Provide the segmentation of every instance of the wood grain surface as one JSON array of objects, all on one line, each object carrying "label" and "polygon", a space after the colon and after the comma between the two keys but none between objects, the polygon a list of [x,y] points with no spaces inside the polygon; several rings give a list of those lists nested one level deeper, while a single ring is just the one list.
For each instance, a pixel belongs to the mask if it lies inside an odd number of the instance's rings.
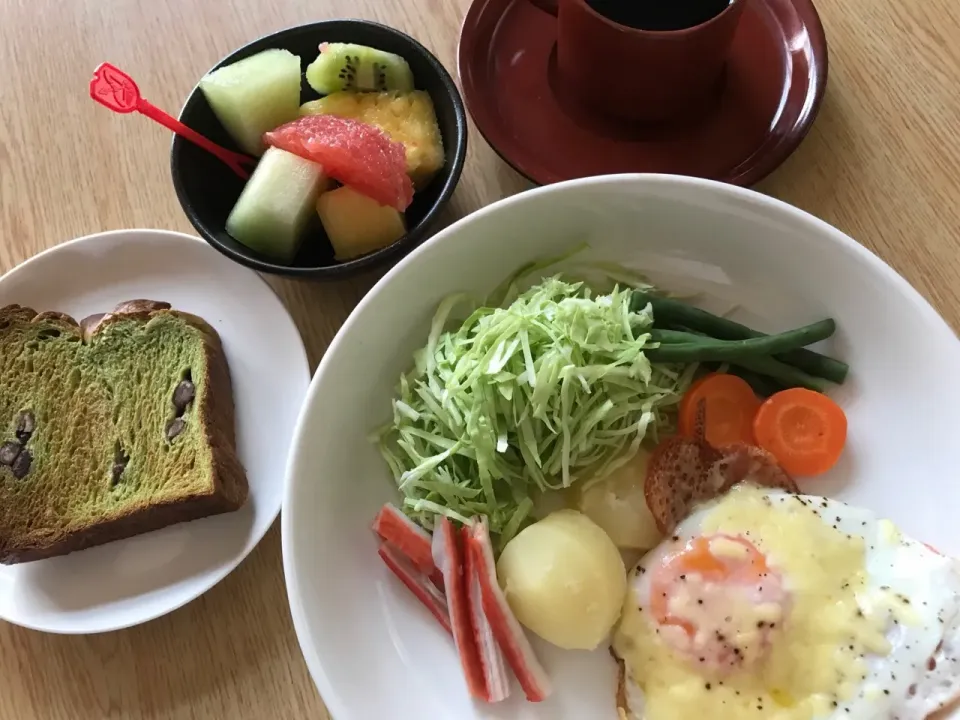
[{"label": "wood grain surface", "polygon": [[[470,0],[235,0],[230,3],[184,0],[3,0],[0,4],[0,63],[7,69],[0,85],[0,271],[5,271],[44,249],[79,235],[125,227],[156,227],[192,232],[173,195],[168,166],[169,135],[140,116],[114,116],[88,99],[86,89],[93,67],[106,59],[130,72],[150,101],[174,113],[202,73],[228,52],[258,36],[295,24],[338,17],[374,18],[416,36],[453,70],[459,27]],[[758,189],[819,215],[875,251],[929,298],[955,329],[960,325],[960,70],[960,4],[953,0],[818,0],[830,47],[829,87],[819,119],[801,148]],[[0,720],[101,720],[105,718],[328,718],[301,657],[289,617],[281,567],[279,532],[276,525],[246,562],[211,592],[173,614],[135,629],[92,637],[44,635],[0,623]],[[314,366],[343,319],[381,273],[334,284],[309,284],[273,280],[303,333]],[[446,216],[448,221],[528,187],[472,130],[464,176]]]}]

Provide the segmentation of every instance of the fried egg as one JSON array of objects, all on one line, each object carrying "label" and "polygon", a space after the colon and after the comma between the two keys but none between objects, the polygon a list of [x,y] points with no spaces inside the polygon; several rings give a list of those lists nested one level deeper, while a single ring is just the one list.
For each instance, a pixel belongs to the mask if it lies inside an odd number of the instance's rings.
[{"label": "fried egg", "polygon": [[613,650],[625,670],[619,701],[623,713],[632,720],[747,719],[807,720],[866,719],[921,720],[960,696],[960,563],[901,533],[891,522],[835,500],[743,485],[696,510],[632,570],[622,616],[613,638]]}]

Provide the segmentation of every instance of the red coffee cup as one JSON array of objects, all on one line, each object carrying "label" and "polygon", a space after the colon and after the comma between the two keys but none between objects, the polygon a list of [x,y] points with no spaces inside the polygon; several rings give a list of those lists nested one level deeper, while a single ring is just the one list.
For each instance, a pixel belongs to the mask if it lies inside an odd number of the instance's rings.
[{"label": "red coffee cup", "polygon": [[[678,30],[643,30],[622,25],[599,14],[583,0],[531,0],[535,5],[557,17],[557,68],[559,80],[585,108],[612,117],[634,121],[662,121],[694,111],[708,100],[717,87],[746,0],[734,0],[716,15],[701,24]],[[660,0],[669,4],[684,0]]]}]

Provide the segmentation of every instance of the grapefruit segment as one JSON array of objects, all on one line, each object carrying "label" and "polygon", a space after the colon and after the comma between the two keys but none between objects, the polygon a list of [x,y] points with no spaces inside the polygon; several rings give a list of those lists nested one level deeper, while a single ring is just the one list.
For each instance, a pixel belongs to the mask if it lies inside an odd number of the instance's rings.
[{"label": "grapefruit segment", "polygon": [[412,183],[408,175],[405,150],[402,144],[391,140],[381,129],[355,120],[326,115],[304,116],[264,134],[265,144],[279,148],[322,165],[327,175],[384,205],[402,212],[411,204],[413,194]]}]

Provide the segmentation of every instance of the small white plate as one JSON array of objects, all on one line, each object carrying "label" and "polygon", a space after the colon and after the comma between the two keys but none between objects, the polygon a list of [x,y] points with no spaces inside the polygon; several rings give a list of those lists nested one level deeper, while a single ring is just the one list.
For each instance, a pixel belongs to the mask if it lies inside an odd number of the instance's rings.
[{"label": "small white plate", "polygon": [[202,241],[183,234],[154,230],[122,230],[78,238],[37,255],[0,278],[0,306],[15,303],[43,310],[63,311],[77,319],[113,308],[118,302],[138,298],[169,302],[174,308],[202,316],[220,335],[231,372],[234,392],[238,451],[249,480],[249,500],[240,511],[180,524],[141,536],[34,563],[0,567],[0,618],[29,628],[58,633],[95,633],[132,626],[171,612],[211,588],[241,562],[267,531],[280,510],[283,491],[283,471],[297,416],[310,379],[308,360],[298,330],[278,297],[257,274],[226,259]]}]

